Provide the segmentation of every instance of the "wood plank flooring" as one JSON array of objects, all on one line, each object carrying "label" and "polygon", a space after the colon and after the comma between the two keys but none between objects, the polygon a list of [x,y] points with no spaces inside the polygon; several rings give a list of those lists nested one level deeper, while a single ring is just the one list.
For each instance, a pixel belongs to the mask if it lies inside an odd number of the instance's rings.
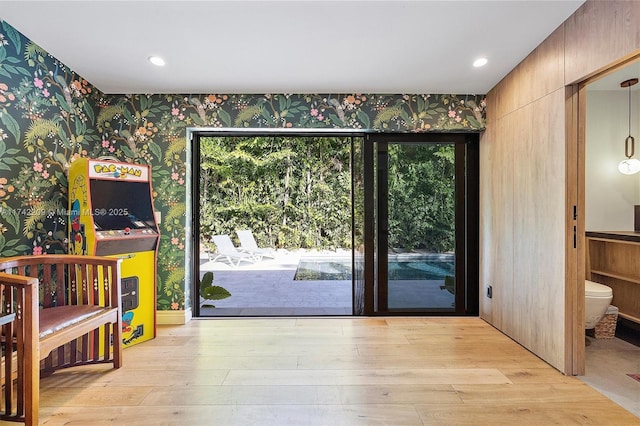
[{"label": "wood plank flooring", "polygon": [[124,368],[115,371],[107,366],[76,368],[57,372],[41,382],[41,425],[322,425],[562,425],[640,425],[640,420],[578,379],[563,375],[479,318],[310,318],[212,319],[194,320],[183,326],[160,326],[157,339],[124,349]]}]

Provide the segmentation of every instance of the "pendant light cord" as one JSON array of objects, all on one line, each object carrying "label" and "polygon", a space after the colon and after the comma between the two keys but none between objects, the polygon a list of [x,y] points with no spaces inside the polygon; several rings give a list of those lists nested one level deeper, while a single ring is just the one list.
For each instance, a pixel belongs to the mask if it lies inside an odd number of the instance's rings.
[{"label": "pendant light cord", "polygon": [[631,86],[632,86],[638,83],[638,79],[632,78],[633,79],[626,80],[621,83],[621,87],[628,87],[628,135],[625,141],[625,155],[629,160],[633,157],[635,149],[635,141],[631,134]]},{"label": "pendant light cord", "polygon": [[628,136],[631,136],[631,83],[628,87],[628,134],[629,132]]}]

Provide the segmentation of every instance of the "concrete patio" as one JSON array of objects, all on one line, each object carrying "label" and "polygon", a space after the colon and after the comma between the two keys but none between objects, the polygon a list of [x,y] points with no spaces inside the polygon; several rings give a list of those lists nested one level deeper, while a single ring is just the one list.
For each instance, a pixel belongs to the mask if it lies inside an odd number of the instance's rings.
[{"label": "concrete patio", "polygon": [[285,316],[352,315],[352,293],[351,280],[293,280],[301,257],[306,256],[350,259],[351,253],[347,251],[311,251],[299,250],[295,251],[277,250],[274,259],[264,258],[254,263],[243,262],[238,266],[232,266],[223,260],[217,261],[209,261],[207,254],[203,253],[201,257],[200,272],[214,271],[214,284],[226,288],[233,296],[226,299],[212,302],[216,308],[201,307],[201,316]]},{"label": "concrete patio", "polygon": [[[242,262],[239,266],[233,266],[224,260],[210,261],[207,253],[203,251],[200,264],[200,275],[211,270],[214,274],[214,284],[222,286],[233,295],[226,299],[212,302],[201,300],[201,316],[337,316],[352,315],[352,283],[350,279],[294,280],[301,259],[350,261],[352,252],[344,250],[334,251],[299,250],[293,251],[279,250],[275,252],[275,259],[264,258],[253,263]],[[393,280],[389,282],[389,308],[420,309],[447,309],[453,306],[453,295],[441,287],[443,280]],[[215,308],[202,306],[208,303],[213,303]]]}]

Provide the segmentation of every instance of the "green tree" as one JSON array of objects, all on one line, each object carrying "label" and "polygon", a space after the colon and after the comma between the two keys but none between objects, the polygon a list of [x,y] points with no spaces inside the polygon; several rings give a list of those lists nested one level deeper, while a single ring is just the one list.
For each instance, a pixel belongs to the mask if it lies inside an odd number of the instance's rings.
[{"label": "green tree", "polygon": [[[201,139],[201,178],[200,182],[201,206],[200,229],[201,237],[206,241],[214,234],[228,234],[234,238],[236,229],[251,229],[260,245],[290,249],[301,248],[351,248],[351,185],[350,140],[346,138],[261,136],[257,137],[221,137]],[[455,214],[455,159],[453,146],[438,144],[389,144],[389,215],[390,247],[409,250],[418,249],[436,252],[454,251],[455,245],[454,224]]]},{"label": "green tree", "polygon": [[455,154],[453,145],[427,144],[390,144],[389,149],[389,243],[391,248],[420,249],[435,252],[453,251],[455,247]]},{"label": "green tree", "polygon": [[273,247],[300,248],[350,247],[350,218],[350,142],[343,138],[281,137],[218,137],[201,139],[201,177],[200,182],[201,204],[201,237],[207,239],[213,234],[225,233],[232,236],[236,229],[252,229],[259,243]]}]

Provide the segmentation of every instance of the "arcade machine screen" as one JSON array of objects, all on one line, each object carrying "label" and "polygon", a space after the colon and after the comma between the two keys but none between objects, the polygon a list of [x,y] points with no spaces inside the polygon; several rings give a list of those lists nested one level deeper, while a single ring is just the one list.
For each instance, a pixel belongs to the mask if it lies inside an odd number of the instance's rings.
[{"label": "arcade machine screen", "polygon": [[94,227],[98,241],[96,255],[107,255],[137,251],[153,250],[157,241],[157,231],[150,193],[149,184],[145,182],[127,182],[112,180],[90,180],[91,205]]},{"label": "arcade machine screen", "polygon": [[149,191],[149,185],[145,182],[128,182],[105,180],[90,180],[90,186],[91,200],[96,230],[121,230],[127,228],[133,229],[150,228],[155,228],[155,221]]}]

